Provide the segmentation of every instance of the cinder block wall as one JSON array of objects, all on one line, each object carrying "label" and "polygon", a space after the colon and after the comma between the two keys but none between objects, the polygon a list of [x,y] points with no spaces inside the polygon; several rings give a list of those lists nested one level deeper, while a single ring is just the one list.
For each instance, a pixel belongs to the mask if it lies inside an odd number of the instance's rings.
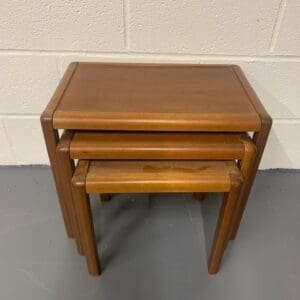
[{"label": "cinder block wall", "polygon": [[54,1],[38,0],[11,1],[3,0],[0,6],[0,165],[48,164],[39,122],[39,115],[51,96],[68,63],[75,60],[86,61],[194,63],[235,63],[242,67],[267,109],[274,119],[274,125],[261,168],[300,168],[300,0],[261,0],[253,1],[231,0],[211,1],[189,0],[166,0],[158,1],[148,0]]}]

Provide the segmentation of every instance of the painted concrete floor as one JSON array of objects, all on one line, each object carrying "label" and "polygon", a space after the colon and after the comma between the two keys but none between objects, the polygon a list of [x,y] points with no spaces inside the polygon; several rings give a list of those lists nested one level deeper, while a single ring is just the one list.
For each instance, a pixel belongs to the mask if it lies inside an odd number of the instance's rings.
[{"label": "painted concrete floor", "polygon": [[299,198],[300,172],[271,171],[259,173],[252,194],[238,237],[235,242],[230,243],[224,257],[220,272],[215,276],[208,275],[206,265],[207,256],[220,202],[221,195],[209,194],[205,201],[201,204],[193,200],[191,194],[117,195],[108,203],[101,203],[94,195],[92,203],[97,238],[101,237],[101,242],[98,246],[104,274],[97,278],[90,277],[87,272],[84,258],[77,255],[74,242],[66,238],[49,167],[1,167],[0,172],[0,299],[84,299],[119,300],[132,299],[180,300],[184,299],[277,300],[300,300],[300,203]]}]

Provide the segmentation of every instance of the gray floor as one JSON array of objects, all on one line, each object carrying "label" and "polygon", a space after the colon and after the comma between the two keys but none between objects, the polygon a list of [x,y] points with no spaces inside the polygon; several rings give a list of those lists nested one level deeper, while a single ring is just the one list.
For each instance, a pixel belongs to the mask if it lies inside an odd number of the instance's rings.
[{"label": "gray floor", "polygon": [[98,246],[103,267],[103,274],[97,278],[90,277],[87,272],[84,258],[77,255],[74,242],[66,238],[49,168],[45,167],[1,167],[0,175],[0,299],[99,299],[103,300],[126,299],[154,299],[159,300],[206,299],[255,300],[300,299],[300,207],[299,194],[300,172],[259,172],[250,202],[236,241],[230,243],[224,257],[220,272],[214,276],[208,275],[206,266],[207,256],[220,202],[220,195],[209,195],[205,202],[201,205],[188,194],[118,195],[110,203],[100,203],[95,196],[93,202],[93,211],[95,219],[96,235],[102,239]]}]

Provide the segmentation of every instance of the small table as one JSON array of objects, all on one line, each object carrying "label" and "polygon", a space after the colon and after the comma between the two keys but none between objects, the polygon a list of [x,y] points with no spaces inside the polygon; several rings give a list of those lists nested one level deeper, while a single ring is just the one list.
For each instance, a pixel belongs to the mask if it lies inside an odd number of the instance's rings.
[{"label": "small table", "polygon": [[257,156],[252,168],[251,174],[241,192],[244,199],[248,198],[264,149],[271,128],[272,120],[257,97],[240,68],[234,65],[168,65],[93,63],[81,63],[75,62],[69,66],[52,98],[41,117],[41,121],[45,139],[68,236],[73,237],[72,226],[63,199],[67,197],[60,171],[56,150],[59,139],[58,129],[107,131],[105,130],[128,131],[187,132],[253,132],[253,141],[257,148]]}]

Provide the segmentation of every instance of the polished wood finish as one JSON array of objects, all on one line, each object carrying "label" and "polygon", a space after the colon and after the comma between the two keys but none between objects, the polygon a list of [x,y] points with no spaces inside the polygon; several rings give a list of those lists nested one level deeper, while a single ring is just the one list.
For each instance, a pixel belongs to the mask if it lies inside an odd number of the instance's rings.
[{"label": "polished wood finish", "polygon": [[81,161],[78,165],[74,174],[72,181],[73,195],[74,195],[75,203],[76,210],[79,222],[80,231],[83,241],[84,252],[86,257],[87,264],[89,273],[94,276],[100,275],[101,270],[100,265],[97,253],[97,247],[94,235],[94,231],[93,222],[89,199],[88,195],[86,194],[85,187],[86,174],[88,170],[89,166],[89,161]]},{"label": "polished wood finish", "polygon": [[[74,133],[75,132],[67,130],[63,132],[60,140],[57,144],[56,152],[56,156],[57,166],[59,166],[59,174],[60,182],[64,196],[63,200],[63,204],[66,208],[65,209],[65,213],[68,213],[69,221],[72,227],[72,237],[75,238],[77,248],[79,255],[84,255],[83,243],[79,228],[78,219],[76,211],[73,197],[71,181],[73,176],[74,170],[74,160],[70,158],[70,144],[72,140]],[[106,194],[101,196],[101,201],[109,201],[112,195]]]},{"label": "polished wood finish", "polygon": [[[256,147],[246,134],[234,133],[205,133],[201,134],[195,133],[160,133],[138,132],[102,132],[76,131],[72,134],[67,130],[67,134],[63,134],[57,148],[58,152],[64,152],[60,155],[66,160],[63,164],[70,165],[70,156],[74,159],[115,159],[119,157],[119,159],[161,159],[168,160],[173,159],[184,160],[188,159],[217,160],[223,159],[234,160],[239,160],[242,174],[244,178],[248,178],[251,165],[255,157]],[[72,172],[64,173],[64,185],[68,185],[71,190],[71,184]],[[247,203],[243,202],[235,218],[239,224],[246,204]],[[195,199],[199,201],[203,201],[205,197],[205,193],[194,193]],[[101,201],[110,201],[111,197],[109,194],[101,194]],[[232,233],[232,240],[235,236]],[[232,229],[234,233],[236,228]]]},{"label": "polished wood finish", "polygon": [[112,161],[104,160],[92,161],[91,160],[86,180],[86,189],[87,193],[124,193],[144,193],[167,192],[218,192],[229,191],[230,187],[230,179],[228,174],[236,171],[235,163],[230,161],[132,161],[116,160]]},{"label": "polished wood finish", "polygon": [[58,129],[106,130],[135,131],[159,131],[193,132],[250,132],[254,133],[252,140],[256,147],[256,156],[249,166],[241,166],[249,160],[239,159],[241,169],[247,169],[243,173],[248,172],[240,194],[240,209],[236,213],[236,221],[229,238],[234,239],[257,171],[272,124],[272,120],[259,100],[240,68],[233,65],[150,65],[99,63],[72,63],[68,68],[51,100],[47,106],[41,117],[41,121],[48,153],[67,233],[70,238],[76,235],[69,206],[68,196],[64,187],[66,180],[62,176],[56,150],[59,139]]},{"label": "polished wood finish", "polygon": [[[260,130],[254,132],[254,136],[252,140],[256,147],[256,157],[251,167],[250,173],[246,182],[243,186],[241,192],[241,202],[244,203],[244,207],[246,206],[253,183],[260,163],[271,128],[272,124],[272,119],[265,109],[257,96],[255,92],[249,83],[243,72],[239,66],[233,66],[233,69],[236,75],[239,79],[243,87],[248,95],[260,118],[261,122]],[[238,233],[239,223],[237,223],[233,230],[231,238],[234,239]],[[239,221],[241,221],[242,214],[241,212]]]},{"label": "polished wood finish", "polygon": [[198,159],[207,160],[212,159],[217,160],[238,159],[242,159],[244,154],[244,145],[241,139],[241,134],[237,133],[229,134],[231,133],[175,133],[127,132],[104,132],[76,131],[72,139],[70,146],[70,156],[74,159],[156,159],[160,160],[169,159]]},{"label": "polished wood finish", "polygon": [[236,210],[238,206],[238,202],[242,181],[242,176],[235,174],[230,174],[231,182],[231,187],[229,192],[224,194],[224,196],[222,204],[214,237],[212,248],[209,259],[208,264],[208,270],[210,274],[214,274],[218,272],[223,255],[229,236],[231,232],[232,225],[234,222],[234,215]]},{"label": "polished wood finish", "polygon": [[65,191],[63,185],[63,179],[60,172],[60,168],[58,160],[56,153],[56,148],[59,141],[59,135],[58,130],[53,129],[53,116],[54,112],[66,89],[77,67],[77,63],[71,63],[68,68],[60,82],[55,92],[47,106],[41,116],[41,124],[50,162],[53,175],[58,196],[65,227],[68,237],[74,237],[74,235],[70,213],[68,210],[68,205],[65,200],[69,196],[65,194]]},{"label": "polished wood finish", "polygon": [[[167,160],[171,159],[188,160],[194,159],[209,160],[218,160],[222,159],[233,160],[239,160],[241,171],[244,178],[249,178],[252,164],[255,158],[256,147],[247,134],[233,133],[165,133],[137,132],[105,132],[75,131],[73,135],[63,135],[60,144],[58,148],[63,149],[70,152],[70,156],[74,159],[157,159],[162,159]],[[233,232],[231,239],[234,239],[246,205],[247,198],[244,198],[239,211],[235,217],[237,223],[232,230]],[[195,197],[198,201],[203,201],[205,197],[205,193],[194,193]],[[101,196],[102,201],[109,201],[111,197],[107,194]],[[64,176],[65,183],[70,185],[71,177]],[[68,150],[65,148],[68,144]]]},{"label": "polished wood finish", "polygon": [[122,130],[177,131],[258,131],[260,127],[260,118],[235,73],[231,65],[226,66],[210,65],[154,65],[132,64],[86,63],[79,63],[75,73],[54,114],[53,123],[55,128],[105,130]]},{"label": "polished wood finish", "polygon": [[[218,272],[221,261],[230,232],[232,225],[233,217],[238,206],[239,191],[242,181],[242,177],[234,162],[206,162],[184,161],[170,161],[168,162],[146,161],[80,161],[72,181],[75,200],[78,213],[81,232],[84,239],[84,247],[89,271],[91,275],[98,275],[100,270],[92,219],[88,197],[85,193],[107,191],[111,193],[126,192],[186,192],[194,190],[205,191],[225,191],[224,198],[214,239],[208,264],[209,273],[213,274]],[[127,173],[127,179],[123,176]]]},{"label": "polished wood finish", "polygon": [[[239,161],[240,170],[246,184],[248,182],[249,178],[252,174],[252,167],[256,159],[257,148],[253,142],[248,138],[244,136],[242,140],[244,144],[244,155],[243,159]],[[232,225],[230,239],[235,239],[237,234],[242,217],[247,203],[248,197],[243,197],[242,193],[240,196],[239,208],[238,208],[234,217],[234,222]],[[247,187],[247,185],[243,183],[242,188]]]},{"label": "polished wood finish", "polygon": [[57,147],[57,158],[59,163],[61,180],[62,185],[64,193],[64,202],[68,209],[68,211],[71,221],[73,231],[73,235],[76,241],[77,249],[80,255],[83,255],[84,253],[82,242],[82,237],[81,239],[79,228],[77,215],[76,214],[74,201],[72,192],[71,181],[74,171],[75,167],[74,166],[74,161],[70,157],[69,148],[70,150],[70,142],[72,139],[73,131],[65,131],[63,134],[61,139]]}]

